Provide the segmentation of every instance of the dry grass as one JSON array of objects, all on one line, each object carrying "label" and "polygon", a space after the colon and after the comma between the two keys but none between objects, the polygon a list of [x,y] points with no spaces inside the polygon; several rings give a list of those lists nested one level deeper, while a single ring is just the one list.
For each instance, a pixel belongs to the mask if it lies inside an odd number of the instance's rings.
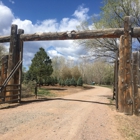
[{"label": "dry grass", "polygon": [[[115,116],[116,121],[118,125],[118,129],[122,136],[126,138],[126,140],[140,140],[140,117],[134,115],[130,116],[131,115],[126,115],[122,113],[117,112]],[[112,111],[116,111],[116,108],[114,106],[110,106],[112,110]],[[110,103],[114,103],[116,102],[111,100]]]}]

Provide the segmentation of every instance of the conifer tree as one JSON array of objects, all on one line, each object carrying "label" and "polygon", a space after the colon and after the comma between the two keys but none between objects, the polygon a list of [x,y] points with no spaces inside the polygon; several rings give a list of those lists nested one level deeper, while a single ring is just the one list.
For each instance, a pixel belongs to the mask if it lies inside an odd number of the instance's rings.
[{"label": "conifer tree", "polygon": [[67,86],[70,86],[71,84],[69,79],[67,78],[65,82],[66,87]]},{"label": "conifer tree", "polygon": [[79,86],[83,86],[83,82],[82,77],[79,77],[78,81],[77,82],[78,87]]},{"label": "conifer tree", "polygon": [[72,78],[71,81],[70,81],[72,86],[76,86],[77,84],[75,78]]},{"label": "conifer tree", "polygon": [[40,85],[43,78],[44,79],[46,77],[51,75],[53,71],[52,64],[51,66],[52,61],[51,60],[43,48],[42,47],[38,49],[40,50],[37,52],[32,60],[32,63],[29,69],[32,79],[32,80],[36,80],[36,83],[37,81]]}]

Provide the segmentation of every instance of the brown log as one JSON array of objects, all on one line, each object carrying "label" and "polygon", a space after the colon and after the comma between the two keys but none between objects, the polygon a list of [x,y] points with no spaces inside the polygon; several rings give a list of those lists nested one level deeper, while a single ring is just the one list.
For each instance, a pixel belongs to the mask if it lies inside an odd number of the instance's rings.
[{"label": "brown log", "polygon": [[6,35],[8,36],[0,36],[0,43],[9,42],[10,42],[10,35]]},{"label": "brown log", "polygon": [[123,30],[115,29],[106,29],[102,30],[96,30],[80,31],[74,31],[74,30],[69,32],[65,31],[67,32],[62,32],[50,33],[52,32],[48,33],[41,33],[27,34],[21,35],[20,38],[24,41],[30,41],[47,40],[67,40],[80,39],[84,39],[101,38],[112,38],[116,37],[115,38],[119,36],[123,33]]},{"label": "brown log", "polygon": [[125,86],[124,95],[124,113],[128,115],[132,115],[133,113],[133,95],[132,90],[133,92],[132,83],[132,68],[131,61],[132,47],[132,43],[131,28],[131,24],[132,24],[130,20],[130,18],[128,15],[126,18],[125,16],[124,23],[124,38],[125,36],[124,45],[124,65],[125,69],[124,73],[125,77],[124,81]]},{"label": "brown log", "polygon": [[[40,33],[28,34],[21,35],[20,39],[21,38],[24,41],[34,41],[45,40],[43,41],[48,40],[68,40],[81,39],[85,39],[102,38],[120,38],[121,35],[124,35],[124,29],[122,28],[110,28],[108,29],[91,30],[83,31],[76,31],[72,30],[74,31],[64,32],[57,32],[53,33],[49,32]],[[132,37],[136,38],[139,37],[140,37],[140,28],[138,27],[134,27],[136,28],[133,28],[131,33]],[[10,40],[10,36],[0,36],[0,43],[7,42],[11,41]]]},{"label": "brown log", "polygon": [[131,35],[133,38],[137,38],[140,37],[140,27],[133,27],[135,28],[131,28]]},{"label": "brown log", "polygon": [[118,111],[120,112],[124,112],[124,87],[125,89],[124,84],[124,74],[125,76],[124,69],[124,56],[125,58],[124,53],[124,38],[123,34],[120,38],[119,54],[119,68],[118,72],[119,70],[118,75]]},{"label": "brown log", "polygon": [[[10,73],[13,69],[16,64],[16,55],[17,41],[17,25],[12,25],[11,28],[11,32],[10,45],[9,52],[8,67],[8,76]],[[8,84],[10,85],[11,84],[15,84],[14,81],[14,75],[9,82]],[[6,95],[7,96],[13,95],[15,93],[13,92],[7,92]],[[5,99],[7,100],[5,101],[10,101],[13,99],[10,97]],[[14,88],[11,86],[6,88],[9,90],[11,90]]]},{"label": "brown log", "polygon": [[[8,55],[6,55],[2,58],[1,63],[2,63],[1,68],[1,82],[0,80],[1,86],[7,77],[7,73],[8,63]],[[2,99],[4,102],[5,98],[5,87],[2,92],[0,94],[1,98],[2,97],[4,98]]]},{"label": "brown log", "polygon": [[[138,53],[138,78],[139,76],[138,81],[138,88],[140,84],[140,50]],[[139,113],[140,116],[140,90],[138,90],[138,95],[136,103],[137,103],[137,110]]]},{"label": "brown log", "polygon": [[114,87],[113,92],[113,99],[117,100],[116,101],[116,108],[118,111],[118,50],[116,53],[116,59],[114,65],[114,85],[113,89]]},{"label": "brown log", "polygon": [[115,82],[116,84],[116,79],[115,75],[116,71],[116,61],[115,59],[114,66],[114,74],[113,87],[113,99],[115,99],[116,89]]},{"label": "brown log", "polygon": [[139,61],[138,56],[138,52],[134,52],[133,55],[133,78],[134,92],[134,101],[133,99],[134,105],[134,114],[138,116],[140,116],[140,93],[138,91],[138,86],[139,74],[139,70],[138,59]]},{"label": "brown log", "polygon": [[[20,38],[20,35],[23,34],[24,34],[24,30],[20,29],[18,31],[18,47],[19,45],[18,49],[19,47],[18,60],[21,61],[22,61],[23,57],[23,42]],[[21,95],[22,83],[22,63],[20,67],[19,66],[18,77],[17,75],[18,81],[16,83],[20,85],[19,95],[18,98],[20,103],[21,99]]]},{"label": "brown log", "polygon": [[2,63],[1,70],[1,85],[2,85],[4,81],[7,77],[7,73],[8,63],[8,55],[6,55],[2,58],[1,63]]},{"label": "brown log", "polygon": [[[84,39],[101,38],[116,38],[120,37],[123,33],[124,28],[111,28],[109,29],[94,30],[80,31],[76,31],[72,30],[74,31],[58,32],[47,32],[41,33],[25,34],[20,36],[20,38],[24,41],[31,41],[48,40],[68,40],[72,39],[70,40],[79,39]],[[11,41],[10,40],[10,36],[0,36],[0,43],[7,42]]]},{"label": "brown log", "polygon": [[[33,41],[50,40],[68,40],[81,39],[85,39],[102,38],[120,38],[120,36],[124,34],[124,29],[122,28],[110,28],[108,29],[101,29],[95,30],[79,31],[73,31],[75,30],[68,32],[62,32],[50,33],[52,32],[46,33],[41,33],[27,34],[21,35],[20,38],[24,41]],[[131,30],[131,33],[132,37],[136,37],[134,38],[140,37],[140,28],[138,27]]]}]

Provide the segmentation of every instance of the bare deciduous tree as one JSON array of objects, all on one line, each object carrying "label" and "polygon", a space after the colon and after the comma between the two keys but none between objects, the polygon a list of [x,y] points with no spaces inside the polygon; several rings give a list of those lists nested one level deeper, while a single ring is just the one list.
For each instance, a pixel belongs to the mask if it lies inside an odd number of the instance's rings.
[{"label": "bare deciduous tree", "polygon": [[[138,0],[103,0],[104,6],[100,9],[102,10],[99,16],[93,16],[92,23],[93,21],[92,27],[86,22],[81,23],[81,26],[77,27],[79,31],[80,30],[89,30],[89,28],[90,26],[90,29],[95,29],[114,28],[123,28],[124,21],[124,17],[127,16],[133,16],[135,20],[134,21],[134,26],[140,26],[140,11],[139,9],[140,5],[140,1]],[[90,57],[93,56],[93,58],[98,58],[100,57],[105,58],[105,57],[112,61],[116,57],[116,53],[118,49],[117,41],[119,41],[116,39],[92,39],[88,40],[82,40],[78,41],[77,40],[78,44],[85,46],[88,50],[89,51],[93,53],[90,53]],[[140,42],[140,38],[136,39]],[[90,22],[91,24],[91,21]]]}]

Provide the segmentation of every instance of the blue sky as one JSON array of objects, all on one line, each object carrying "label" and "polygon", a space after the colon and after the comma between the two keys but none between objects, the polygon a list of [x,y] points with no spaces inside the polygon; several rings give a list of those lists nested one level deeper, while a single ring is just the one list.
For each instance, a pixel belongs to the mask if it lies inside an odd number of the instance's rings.
[{"label": "blue sky", "polygon": [[62,18],[67,17],[71,17],[73,13],[78,7],[83,5],[83,7],[85,7],[89,9],[88,14],[89,16],[95,14],[99,14],[100,10],[100,8],[102,5],[102,1],[100,0],[2,0],[2,2],[10,8],[11,8],[16,17],[21,17],[19,18],[23,20],[26,19],[30,19],[34,24],[37,20],[52,19],[57,19],[59,22]]},{"label": "blue sky", "polygon": [[[76,30],[76,27],[81,24],[82,21],[87,20],[93,15],[99,15],[100,11],[100,7],[102,6],[102,0],[58,0],[22,0],[0,0],[0,35],[9,35],[10,33],[10,28],[11,24],[17,24],[19,28],[20,28],[24,29],[25,33],[46,32],[67,31]],[[79,46],[76,44],[71,40],[67,41],[49,41],[29,42],[25,42],[24,45],[24,64],[25,66],[29,66],[31,64],[31,60],[36,52],[37,52],[39,47],[44,47],[47,52],[52,59],[55,56],[63,56],[67,59],[76,60],[80,58],[80,56],[84,55],[86,54],[86,50],[84,50],[82,46]],[[7,46],[10,44],[4,44]]]}]

